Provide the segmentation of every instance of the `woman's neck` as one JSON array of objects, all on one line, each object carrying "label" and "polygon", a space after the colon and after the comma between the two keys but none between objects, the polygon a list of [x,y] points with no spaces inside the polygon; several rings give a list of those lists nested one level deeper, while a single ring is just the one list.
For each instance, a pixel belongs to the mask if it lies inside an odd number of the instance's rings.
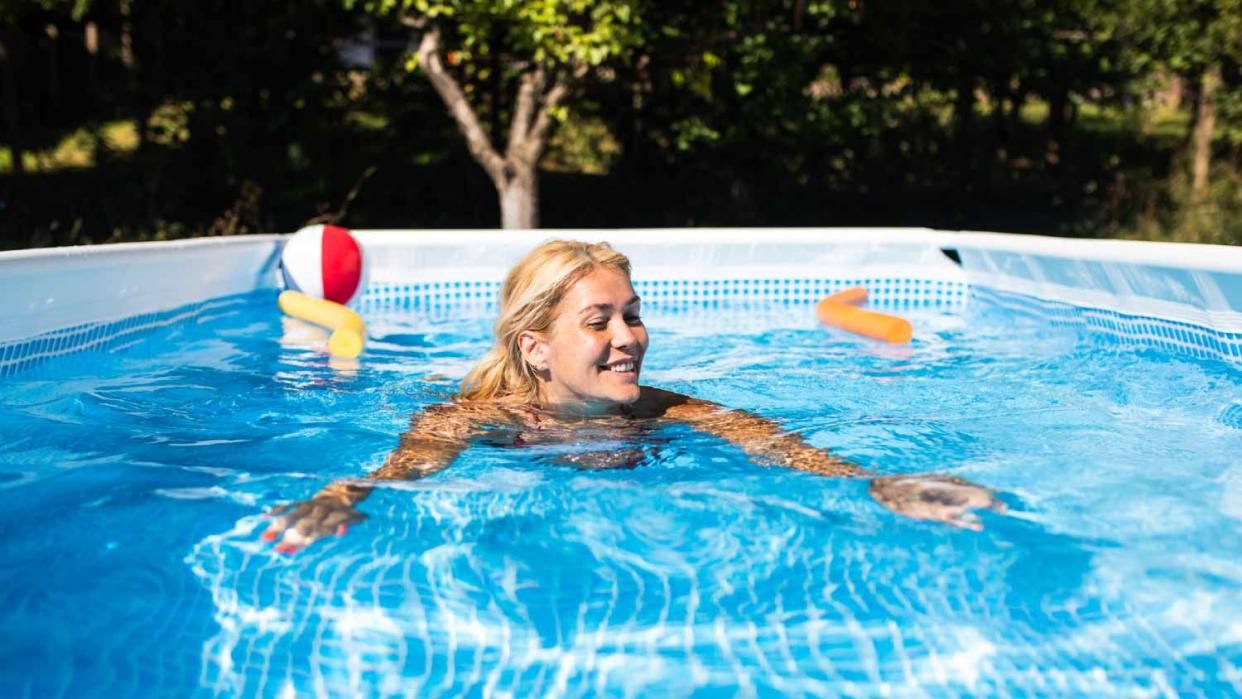
[{"label": "woman's neck", "polygon": [[544,412],[558,416],[583,418],[626,415],[630,406],[626,404],[610,401],[556,400],[549,400],[542,397],[533,402],[534,407]]}]

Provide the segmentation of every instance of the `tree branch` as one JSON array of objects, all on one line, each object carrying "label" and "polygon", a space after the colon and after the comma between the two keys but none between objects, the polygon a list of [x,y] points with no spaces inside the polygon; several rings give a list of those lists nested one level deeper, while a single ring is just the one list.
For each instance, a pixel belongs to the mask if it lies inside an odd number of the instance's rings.
[{"label": "tree branch", "polygon": [[567,94],[569,87],[569,80],[562,78],[557,80],[545,96],[538,114],[535,118],[528,137],[526,155],[532,162],[538,159],[541,154],[546,143],[548,132],[552,122],[552,111],[556,109]]},{"label": "tree branch", "polygon": [[533,160],[537,160],[546,144],[547,136],[552,123],[552,112],[558,107],[568,94],[573,85],[588,73],[589,67],[584,63],[575,63],[570,75],[560,75],[543,99],[541,108],[533,123],[530,133],[530,142],[528,154]]},{"label": "tree branch", "polygon": [[397,12],[397,20],[402,25],[413,29],[422,30],[427,26],[427,18],[424,16],[418,16],[412,15],[404,11]]},{"label": "tree branch", "polygon": [[466,138],[469,152],[497,184],[507,181],[505,161],[496,151],[479,122],[464,93],[457,82],[445,69],[439,54],[439,30],[433,27],[423,34],[418,50],[419,63]]},{"label": "tree branch", "polygon": [[521,79],[511,122],[506,157],[511,158],[520,157],[524,155],[526,141],[532,125],[532,116],[535,112],[537,102],[542,100],[542,91],[546,76],[543,68],[539,66],[535,70],[523,73]]}]

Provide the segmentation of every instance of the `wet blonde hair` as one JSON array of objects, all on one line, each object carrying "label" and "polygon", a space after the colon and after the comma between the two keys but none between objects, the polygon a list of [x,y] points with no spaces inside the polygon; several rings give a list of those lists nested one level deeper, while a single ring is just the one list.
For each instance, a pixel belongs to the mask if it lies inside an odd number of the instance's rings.
[{"label": "wet blonde hair", "polygon": [[533,367],[524,360],[517,340],[523,332],[547,333],[555,320],[557,305],[574,283],[597,269],[609,269],[630,277],[631,267],[628,259],[605,242],[592,244],[567,240],[551,240],[539,245],[514,266],[507,276],[501,291],[499,315],[494,326],[494,346],[464,378],[458,398],[464,400],[486,400],[512,397],[532,401],[538,398],[538,381]]}]

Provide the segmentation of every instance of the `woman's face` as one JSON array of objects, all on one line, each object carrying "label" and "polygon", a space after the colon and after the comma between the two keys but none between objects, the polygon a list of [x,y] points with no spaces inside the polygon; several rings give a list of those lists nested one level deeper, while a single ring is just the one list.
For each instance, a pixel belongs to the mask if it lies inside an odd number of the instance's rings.
[{"label": "woman's face", "polygon": [[532,351],[526,353],[545,378],[543,398],[546,402],[591,413],[605,412],[620,405],[635,402],[641,393],[638,382],[643,357],[648,344],[648,335],[640,317],[640,302],[629,280],[624,274],[609,269],[597,269],[577,281],[561,299],[553,325],[547,333],[528,344]]}]

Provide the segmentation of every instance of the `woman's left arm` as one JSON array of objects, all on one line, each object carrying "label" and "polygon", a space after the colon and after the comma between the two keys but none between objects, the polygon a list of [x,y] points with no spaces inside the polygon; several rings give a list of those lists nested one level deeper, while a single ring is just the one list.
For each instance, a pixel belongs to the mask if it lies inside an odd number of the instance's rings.
[{"label": "woman's left arm", "polygon": [[895,512],[914,519],[937,521],[961,528],[980,530],[983,526],[971,510],[982,509],[1004,512],[1006,507],[990,490],[955,476],[940,474],[918,474],[879,476],[807,443],[799,434],[787,432],[777,422],[740,410],[726,408],[717,404],[670,393],[665,395],[663,415],[733,443],[746,453],[767,463],[831,477],[872,477],[868,491],[873,499]]},{"label": "woman's left arm", "polygon": [[786,431],[776,422],[745,411],[727,408],[711,402],[685,397],[680,401],[675,400],[664,412],[665,417],[685,423],[697,429],[729,441],[746,453],[770,464],[832,477],[866,477],[874,475],[862,468],[809,444],[798,434]]}]

